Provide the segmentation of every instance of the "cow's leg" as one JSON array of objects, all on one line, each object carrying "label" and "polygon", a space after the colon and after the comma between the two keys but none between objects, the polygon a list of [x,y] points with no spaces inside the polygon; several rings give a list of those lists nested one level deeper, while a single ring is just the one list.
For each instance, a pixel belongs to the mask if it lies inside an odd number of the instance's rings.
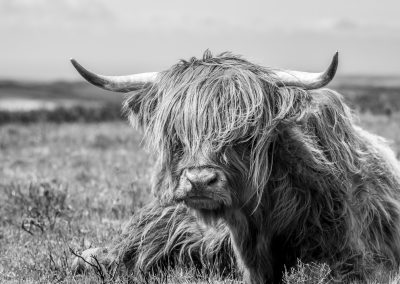
[{"label": "cow's leg", "polygon": [[116,256],[109,254],[109,249],[106,247],[98,247],[92,248],[86,250],[82,252],[82,254],[74,259],[72,265],[72,269],[73,273],[78,274],[84,273],[91,269],[96,269],[96,270],[100,269],[104,275],[107,275],[109,271],[111,271],[113,267],[115,268],[117,267]]},{"label": "cow's leg", "polygon": [[[109,269],[121,268],[132,273],[154,272],[173,267],[177,265],[182,266],[190,266],[205,270],[222,273],[230,273],[235,265],[235,259],[231,245],[228,228],[224,224],[220,223],[213,226],[206,226],[198,221],[196,217],[192,215],[186,207],[180,205],[176,206],[162,206],[155,202],[141,209],[138,213],[133,216],[123,229],[121,233],[108,248],[98,248],[85,251],[82,255],[86,261],[93,263],[95,257],[97,261]],[[91,266],[81,259],[75,259],[73,267],[75,271],[83,271]]]}]

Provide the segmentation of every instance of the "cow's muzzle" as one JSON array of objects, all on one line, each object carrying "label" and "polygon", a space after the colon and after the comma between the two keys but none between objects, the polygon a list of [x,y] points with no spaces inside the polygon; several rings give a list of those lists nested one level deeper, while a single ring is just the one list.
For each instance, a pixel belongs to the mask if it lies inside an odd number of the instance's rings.
[{"label": "cow's muzzle", "polygon": [[193,168],[188,168],[183,171],[180,177],[179,183],[174,193],[174,200],[178,202],[184,201],[189,207],[207,209],[215,209],[230,202],[231,198],[227,198],[230,194],[228,189],[226,176],[223,171],[212,167],[191,167]]}]

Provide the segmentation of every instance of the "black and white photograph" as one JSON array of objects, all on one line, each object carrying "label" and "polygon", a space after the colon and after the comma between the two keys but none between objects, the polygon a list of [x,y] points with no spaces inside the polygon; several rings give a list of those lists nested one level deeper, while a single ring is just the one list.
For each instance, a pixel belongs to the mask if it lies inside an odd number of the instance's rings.
[{"label": "black and white photograph", "polygon": [[195,283],[270,284],[399,284],[400,278],[400,2],[396,0],[317,1],[208,0],[196,1],[174,0],[0,0],[0,283],[190,284]]}]

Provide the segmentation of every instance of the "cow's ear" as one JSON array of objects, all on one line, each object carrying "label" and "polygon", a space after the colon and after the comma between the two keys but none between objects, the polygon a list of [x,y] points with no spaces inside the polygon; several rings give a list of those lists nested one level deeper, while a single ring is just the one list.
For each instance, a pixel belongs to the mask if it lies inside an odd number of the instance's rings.
[{"label": "cow's ear", "polygon": [[157,94],[151,86],[149,88],[145,88],[139,91],[135,92],[129,93],[129,95],[125,101],[123,106],[123,110],[125,114],[131,123],[142,126],[146,126],[148,122],[152,116],[157,104],[157,100],[156,98]]},{"label": "cow's ear", "polygon": [[124,111],[129,115],[137,115],[139,112],[144,98],[144,94],[141,92],[137,93],[137,92],[134,93],[129,95],[129,96],[125,101],[123,107]]},{"label": "cow's ear", "polygon": [[143,107],[145,94],[142,92],[134,92],[136,93],[131,93],[124,102],[123,107],[123,111],[126,116],[132,125],[138,125],[143,126],[143,111],[141,111],[142,107]]},{"label": "cow's ear", "polygon": [[290,161],[302,161],[306,163],[308,168],[319,169],[326,167],[326,171],[329,172],[332,165],[344,161],[353,161],[353,149],[349,148],[348,145],[353,145],[357,139],[352,120],[353,119],[351,111],[346,105],[341,95],[329,89],[321,89],[317,90],[309,91],[312,98],[307,113],[303,114],[299,120],[287,125],[280,133],[280,148],[284,150],[286,155],[290,157]]}]

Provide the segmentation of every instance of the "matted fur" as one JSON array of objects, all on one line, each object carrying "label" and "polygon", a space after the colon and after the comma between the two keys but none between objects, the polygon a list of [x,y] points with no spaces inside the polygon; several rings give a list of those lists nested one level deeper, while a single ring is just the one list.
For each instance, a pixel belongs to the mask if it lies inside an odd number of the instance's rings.
[{"label": "matted fur", "polygon": [[234,269],[237,265],[233,252],[228,229],[225,224],[220,222],[213,228],[207,227],[189,212],[188,208],[182,205],[174,206],[160,206],[156,201],[141,209],[138,214],[134,215],[110,248],[109,254],[114,255],[115,259],[123,263],[128,270],[134,273],[156,273],[161,270],[170,269],[176,266],[183,267],[194,267],[203,273],[226,275],[237,275]]},{"label": "matted fur", "polygon": [[[251,283],[280,282],[283,270],[296,264],[297,259],[307,262],[325,262],[331,266],[334,277],[341,279],[366,278],[378,264],[390,269],[397,269],[400,261],[400,172],[398,162],[384,140],[366,132],[356,126],[350,111],[339,94],[328,89],[309,91],[291,87],[278,88],[276,79],[271,71],[228,53],[214,57],[207,51],[202,58],[182,61],[160,75],[154,84],[128,99],[124,107],[131,121],[138,121],[146,130],[146,139],[159,157],[153,186],[161,204],[153,210],[144,210],[141,217],[136,217],[115,246],[128,268],[137,269],[174,255],[199,256],[198,264],[225,252],[220,244],[228,240],[227,227],[239,262],[244,271],[246,281]],[[223,169],[229,180],[229,190],[235,201],[232,206],[215,211],[196,210],[197,215],[208,222],[218,224],[216,228],[198,227],[198,221],[191,215],[173,213],[172,196],[179,180],[181,169],[188,165],[199,164],[200,157],[203,164]],[[158,235],[158,229],[167,225],[171,235]],[[198,254],[199,247],[211,253]],[[221,233],[209,234],[213,229]]]}]

